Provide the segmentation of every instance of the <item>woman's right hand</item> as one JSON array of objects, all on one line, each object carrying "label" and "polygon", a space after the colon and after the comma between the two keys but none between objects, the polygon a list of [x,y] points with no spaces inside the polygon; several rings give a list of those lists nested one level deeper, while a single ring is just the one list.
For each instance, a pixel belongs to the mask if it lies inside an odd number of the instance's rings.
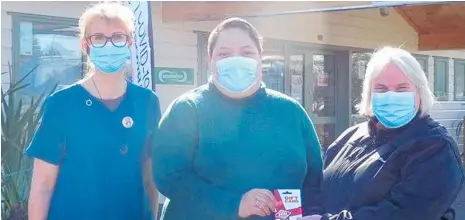
[{"label": "woman's right hand", "polygon": [[243,195],[240,202],[239,211],[239,217],[246,218],[253,215],[262,216],[269,216],[275,211],[276,203],[275,199],[271,191],[264,189],[252,189]]}]

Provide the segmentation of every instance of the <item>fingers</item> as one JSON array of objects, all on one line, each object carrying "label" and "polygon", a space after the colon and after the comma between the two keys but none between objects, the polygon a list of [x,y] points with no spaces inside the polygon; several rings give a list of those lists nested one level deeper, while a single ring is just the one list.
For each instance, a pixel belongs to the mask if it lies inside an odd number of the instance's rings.
[{"label": "fingers", "polygon": [[260,216],[263,217],[271,215],[265,211],[261,208],[253,206],[251,210],[253,216],[254,215]]},{"label": "fingers", "polygon": [[276,200],[273,194],[268,190],[259,190],[260,196],[264,197],[265,200],[264,201],[268,204],[270,209],[274,211],[276,207]]},{"label": "fingers", "polygon": [[275,198],[272,192],[268,190],[264,189],[260,190],[259,191],[259,192],[266,195],[273,201],[275,201]]},{"label": "fingers", "polygon": [[256,203],[252,205],[252,210],[255,215],[262,216],[267,216],[271,214],[271,211],[263,201],[256,200]]},{"label": "fingers", "polygon": [[253,189],[243,195],[243,199],[241,202],[242,209],[241,212],[244,216],[248,216],[253,215],[262,216],[262,217],[271,215],[275,211],[276,203],[274,196],[269,190],[263,189]]},{"label": "fingers", "polygon": [[272,212],[274,212],[275,208],[275,203],[274,198],[270,198],[269,196],[265,194],[260,192],[259,194],[258,192],[257,198],[258,200],[263,201],[268,208]]},{"label": "fingers", "polygon": [[251,197],[255,200],[254,202],[255,206],[259,208],[264,211],[267,215],[271,215],[275,210],[275,203],[276,203],[273,195],[269,190],[263,189],[256,189],[252,191],[251,192]]}]

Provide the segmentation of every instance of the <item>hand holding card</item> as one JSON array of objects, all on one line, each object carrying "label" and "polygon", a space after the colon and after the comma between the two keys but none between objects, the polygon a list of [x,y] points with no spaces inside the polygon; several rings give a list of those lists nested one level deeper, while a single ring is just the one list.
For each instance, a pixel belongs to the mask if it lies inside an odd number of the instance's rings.
[{"label": "hand holding card", "polygon": [[261,217],[272,215],[275,208],[276,203],[272,192],[268,190],[264,189],[252,189],[243,195],[239,207],[239,217],[244,218],[254,215],[259,216],[263,216]]},{"label": "hand holding card", "polygon": [[301,195],[300,190],[290,189],[279,189],[274,191],[274,196],[276,200],[276,205],[275,220],[296,220],[302,217],[302,210]]}]

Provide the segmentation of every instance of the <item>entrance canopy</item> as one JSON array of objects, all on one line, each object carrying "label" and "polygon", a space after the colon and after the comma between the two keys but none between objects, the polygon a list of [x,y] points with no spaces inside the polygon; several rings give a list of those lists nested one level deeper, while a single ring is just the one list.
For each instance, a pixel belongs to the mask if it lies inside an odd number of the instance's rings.
[{"label": "entrance canopy", "polygon": [[450,50],[465,49],[465,2],[459,3],[452,3],[429,5],[407,6],[401,6],[395,7],[396,10],[404,19],[418,34],[419,50]]},{"label": "entrance canopy", "polygon": [[270,2],[230,2],[226,1],[222,2],[199,1],[195,2],[162,2],[162,19],[164,23],[177,22],[204,21],[221,20],[226,17],[237,16],[242,18],[280,16],[311,13],[327,13],[339,11],[374,9],[380,8],[380,15],[385,8],[392,8],[418,33],[418,48],[420,51],[431,50],[452,50],[465,49],[465,2],[427,1],[402,1],[354,2],[349,1],[327,2],[287,2],[283,1],[279,2],[274,1]]}]

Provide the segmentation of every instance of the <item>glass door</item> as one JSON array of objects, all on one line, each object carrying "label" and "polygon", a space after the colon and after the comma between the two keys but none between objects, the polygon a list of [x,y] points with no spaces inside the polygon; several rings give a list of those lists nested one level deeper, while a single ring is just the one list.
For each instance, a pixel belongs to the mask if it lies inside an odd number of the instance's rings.
[{"label": "glass door", "polygon": [[296,100],[304,106],[304,77],[306,69],[306,56],[305,52],[292,51],[287,59],[288,67],[287,75],[289,84],[288,88],[288,95]]},{"label": "glass door", "polygon": [[336,56],[332,54],[324,52],[312,52],[312,69],[311,76],[309,80],[313,81],[313,87],[311,87],[309,93],[310,93],[311,105],[306,106],[308,110],[311,110],[311,114],[314,118],[313,119],[322,147],[327,147],[335,140],[336,116],[336,69],[337,65],[336,60]]},{"label": "glass door", "polygon": [[312,71],[310,79],[314,82],[312,87],[309,92],[311,95],[311,105],[306,106],[308,110],[311,110],[311,114],[314,118],[313,119],[322,147],[327,147],[335,140],[336,116],[336,77],[337,69],[336,56],[330,53],[322,52],[312,52]]},{"label": "glass door", "polygon": [[336,139],[336,123],[337,119],[336,108],[336,88],[337,60],[336,55],[329,52],[317,51],[300,47],[296,49],[287,45],[282,47],[265,47],[263,55],[263,80],[267,88],[275,90],[286,94],[293,98],[303,105],[315,125],[322,147],[327,147]]},{"label": "glass door", "polygon": [[336,56],[330,53],[309,50],[295,49],[291,49],[287,51],[285,59],[286,66],[285,81],[286,94],[300,102],[305,108],[307,112],[312,119],[319,137],[322,147],[328,147],[336,138],[336,78],[337,68]]}]

